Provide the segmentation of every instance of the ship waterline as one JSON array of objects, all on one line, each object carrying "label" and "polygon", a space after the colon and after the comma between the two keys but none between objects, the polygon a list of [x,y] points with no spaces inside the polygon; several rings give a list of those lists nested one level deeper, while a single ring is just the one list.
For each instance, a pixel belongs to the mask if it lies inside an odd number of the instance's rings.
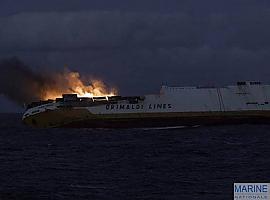
[{"label": "ship waterline", "polygon": [[185,126],[249,123],[270,123],[270,85],[264,85],[259,82],[238,82],[236,85],[218,88],[212,87],[172,87],[162,86],[160,94],[128,97],[115,96],[105,97],[81,98],[73,94],[69,94],[63,95],[63,98],[43,102],[33,103],[25,112],[23,118],[24,123],[34,127],[40,127],[44,128],[51,127],[77,127],[110,128],[156,127]]}]

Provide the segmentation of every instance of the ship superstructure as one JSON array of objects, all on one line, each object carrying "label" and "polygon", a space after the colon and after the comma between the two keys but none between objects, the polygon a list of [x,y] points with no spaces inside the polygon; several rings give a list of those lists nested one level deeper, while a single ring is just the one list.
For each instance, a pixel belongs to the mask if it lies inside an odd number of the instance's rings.
[{"label": "ship superstructure", "polygon": [[120,96],[110,96],[87,98],[81,98],[74,94],[64,94],[62,98],[58,98],[54,100],[43,101],[30,104],[23,117],[23,121],[27,124],[36,127],[113,127],[117,128],[124,127],[146,127],[191,125],[203,125],[233,123],[270,123],[270,85],[264,85],[259,82],[249,81],[245,82],[239,82],[235,85],[224,87],[174,87],[162,86],[159,94],[153,95],[124,97]]}]

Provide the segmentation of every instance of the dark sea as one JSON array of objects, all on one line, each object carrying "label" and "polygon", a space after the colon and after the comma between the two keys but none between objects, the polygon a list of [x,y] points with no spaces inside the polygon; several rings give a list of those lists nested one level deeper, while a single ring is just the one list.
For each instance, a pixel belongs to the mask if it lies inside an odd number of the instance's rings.
[{"label": "dark sea", "polygon": [[21,123],[19,114],[0,114],[0,199],[76,199],[150,199],[170,200],[189,199],[220,199],[224,200],[233,198],[233,182],[270,182],[270,126],[264,125],[238,125],[156,130],[158,129],[124,129],[120,130],[106,129],[33,129],[25,126]]}]

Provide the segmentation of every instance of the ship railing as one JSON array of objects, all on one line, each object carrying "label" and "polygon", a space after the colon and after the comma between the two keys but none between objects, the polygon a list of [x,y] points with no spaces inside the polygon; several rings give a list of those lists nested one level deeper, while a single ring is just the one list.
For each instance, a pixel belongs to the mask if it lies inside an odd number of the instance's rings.
[{"label": "ship railing", "polygon": [[31,103],[26,106],[26,109],[28,109],[39,106],[51,103],[55,102],[56,101],[50,99],[45,101],[41,101],[33,102]]}]

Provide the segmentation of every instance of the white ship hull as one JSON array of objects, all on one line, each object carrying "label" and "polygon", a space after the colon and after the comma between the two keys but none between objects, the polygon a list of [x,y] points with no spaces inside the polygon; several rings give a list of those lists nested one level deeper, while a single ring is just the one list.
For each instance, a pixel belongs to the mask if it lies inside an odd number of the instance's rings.
[{"label": "white ship hull", "polygon": [[239,123],[270,123],[270,85],[263,85],[257,82],[241,82],[236,85],[219,88],[185,87],[170,87],[162,86],[160,94],[154,95],[146,95],[142,97],[118,97],[107,99],[76,98],[69,100],[63,99],[62,101],[56,102],[48,102],[44,104],[30,108],[26,111],[23,117],[24,122],[32,126],[41,127],[140,127],[163,126],[194,125],[224,124]]}]

